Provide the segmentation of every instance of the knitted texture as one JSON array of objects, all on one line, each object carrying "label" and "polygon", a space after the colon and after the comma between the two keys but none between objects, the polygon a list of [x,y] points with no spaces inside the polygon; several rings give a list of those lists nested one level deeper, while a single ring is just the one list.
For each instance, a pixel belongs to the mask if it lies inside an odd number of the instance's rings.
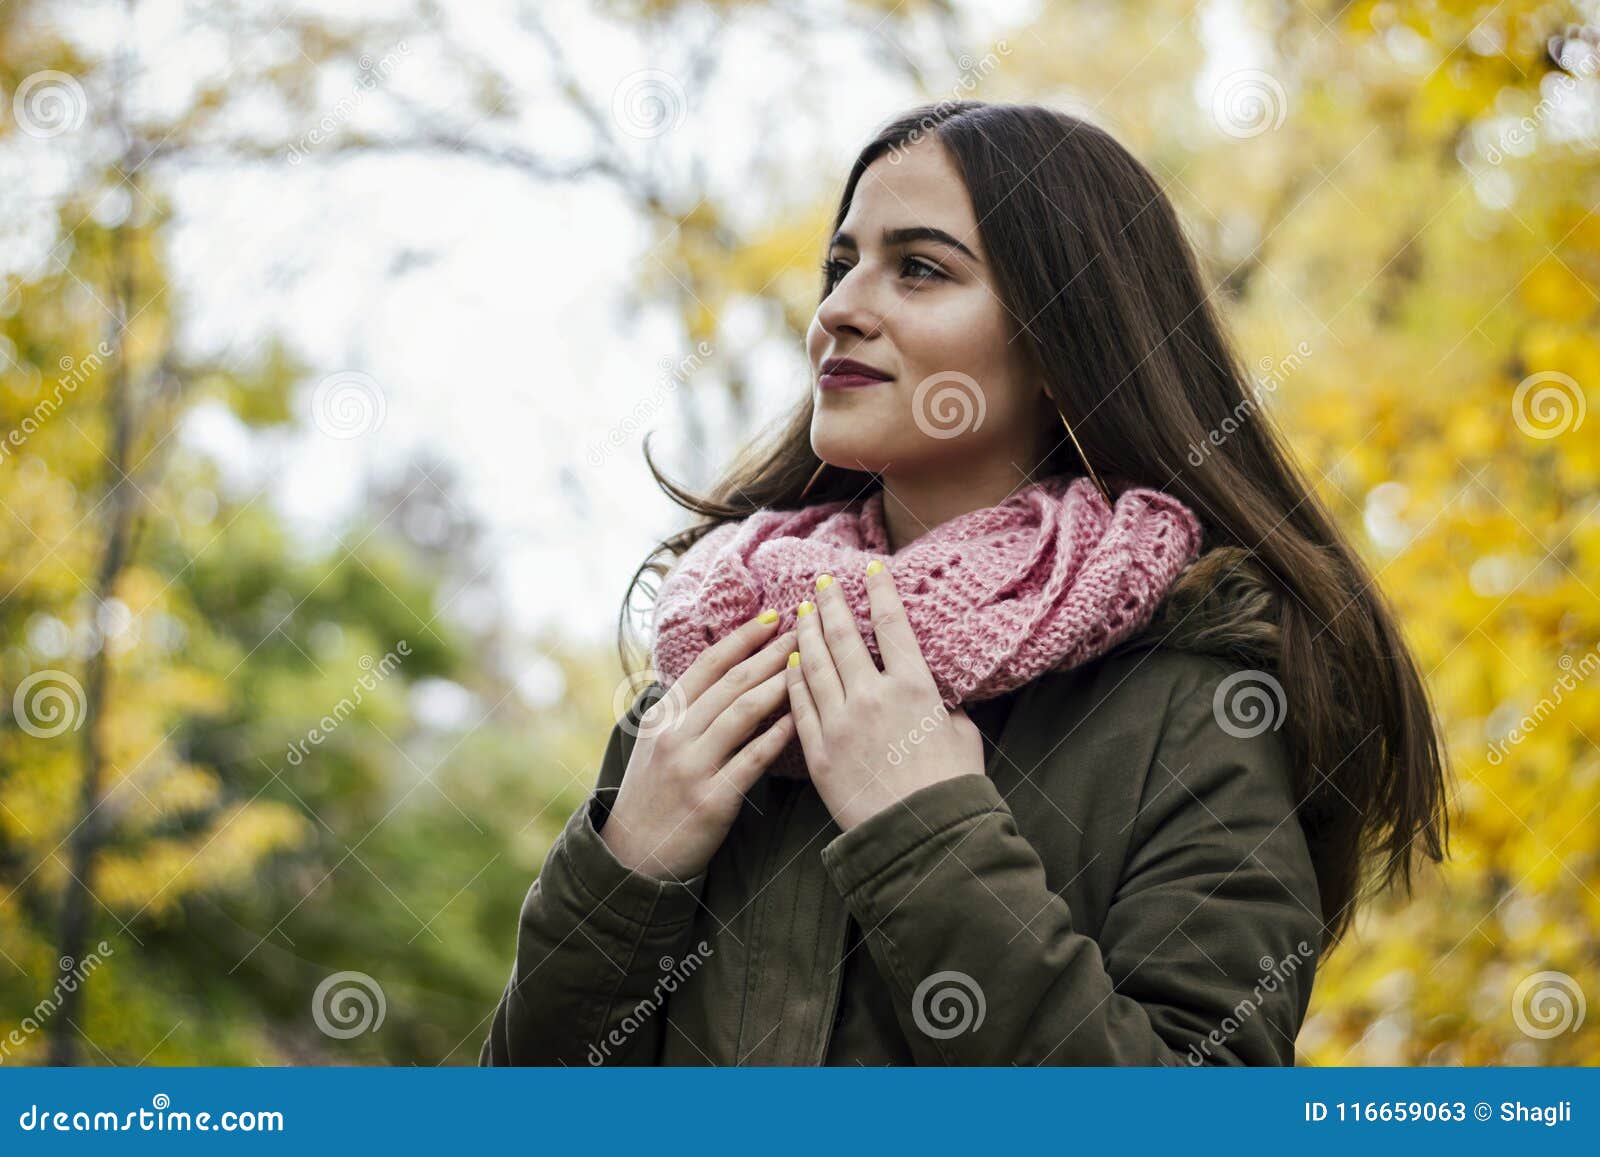
[{"label": "knitted texture", "polygon": [[[1101,655],[1146,626],[1177,574],[1198,555],[1202,528],[1190,509],[1162,491],[1136,487],[1119,494],[1113,509],[1089,479],[1051,476],[1020,488],[999,504],[957,515],[889,553],[883,514],[883,492],[791,510],[761,510],[713,528],[687,550],[663,581],[654,607],[653,664],[661,685],[669,690],[703,650],[769,607],[780,613],[774,635],[795,626],[798,603],[816,599],[815,578],[832,575],[874,660],[883,668],[873,631],[864,568],[873,557],[885,563],[945,707],[992,698],[1014,690],[1049,670],[1067,670]],[[768,772],[802,778],[806,773],[797,737]]]}]

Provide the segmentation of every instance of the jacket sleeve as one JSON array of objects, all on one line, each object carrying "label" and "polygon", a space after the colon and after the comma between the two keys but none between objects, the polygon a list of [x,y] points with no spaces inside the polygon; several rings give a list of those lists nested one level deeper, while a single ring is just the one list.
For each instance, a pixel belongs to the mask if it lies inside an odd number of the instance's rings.
[{"label": "jacket sleeve", "polygon": [[893,992],[897,1017],[918,1064],[1045,1064],[1080,1065],[1294,1064],[1294,1040],[1308,1004],[1322,929],[1316,873],[1294,810],[1287,745],[1281,733],[1230,735],[1213,716],[1213,695],[1223,674],[1213,668],[1173,698],[1131,818],[1125,865],[1097,940],[1082,933],[1066,900],[1047,885],[1044,865],[987,775],[964,775],[919,790],[834,838],[821,852],[826,867],[864,931],[873,960]]},{"label": "jacket sleeve", "polygon": [[[619,723],[612,731],[595,790],[570,817],[551,849],[521,908],[513,969],[479,1053],[479,1065],[656,1064],[665,1024],[663,980],[686,950],[705,879],[704,874],[685,881],[663,881],[625,868],[598,835],[613,804],[632,748],[633,732]],[[635,721],[647,706],[648,688],[629,715]]]}]

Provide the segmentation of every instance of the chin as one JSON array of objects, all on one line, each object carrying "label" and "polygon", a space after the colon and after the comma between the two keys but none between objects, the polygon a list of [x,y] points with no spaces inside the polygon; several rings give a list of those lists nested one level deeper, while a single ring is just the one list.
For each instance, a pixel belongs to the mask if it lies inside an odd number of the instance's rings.
[{"label": "chin", "polygon": [[886,439],[872,436],[871,431],[859,427],[846,434],[824,434],[814,431],[812,441],[813,450],[823,462],[838,468],[877,473],[886,466],[885,451]]}]

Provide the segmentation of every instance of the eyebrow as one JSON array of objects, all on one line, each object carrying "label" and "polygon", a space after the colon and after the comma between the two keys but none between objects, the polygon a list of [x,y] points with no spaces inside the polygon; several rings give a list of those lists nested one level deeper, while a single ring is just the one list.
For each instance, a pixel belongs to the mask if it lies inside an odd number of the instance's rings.
[{"label": "eyebrow", "polygon": [[[920,242],[930,242],[950,245],[976,264],[982,264],[981,259],[955,237],[941,229],[925,226],[884,229],[882,236],[884,247],[889,248]],[[853,235],[840,231],[833,236],[828,248],[841,247],[859,250]]]}]

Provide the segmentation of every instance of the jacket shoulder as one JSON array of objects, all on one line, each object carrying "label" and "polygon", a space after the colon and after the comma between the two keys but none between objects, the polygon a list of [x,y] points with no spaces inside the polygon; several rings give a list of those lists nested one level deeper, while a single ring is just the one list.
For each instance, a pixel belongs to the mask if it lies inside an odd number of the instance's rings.
[{"label": "jacket shoulder", "polygon": [[[1114,743],[1127,752],[1143,749],[1153,755],[1154,743],[1173,714],[1200,701],[1211,702],[1231,693],[1235,687],[1244,692],[1251,686],[1261,687],[1276,703],[1281,702],[1281,689],[1271,672],[1247,666],[1236,659],[1165,646],[1157,646],[1117,652],[1074,669],[1050,672],[1040,678],[1028,705],[1034,726],[1052,731],[1059,742],[1076,747]],[[1282,723],[1282,709],[1278,709],[1277,722]]]},{"label": "jacket shoulder", "polygon": [[1282,687],[1270,671],[1248,667],[1232,659],[1172,648],[1159,647],[1110,656],[1072,671],[1052,673],[1038,687],[1014,736],[1012,758],[1026,784],[1071,816],[1092,815],[1100,837],[1118,836],[1100,849],[1113,858],[1155,834],[1175,812],[1190,807],[1201,820],[1221,820],[1225,833],[1252,825],[1235,822],[1246,816],[1297,837],[1294,761]]}]

